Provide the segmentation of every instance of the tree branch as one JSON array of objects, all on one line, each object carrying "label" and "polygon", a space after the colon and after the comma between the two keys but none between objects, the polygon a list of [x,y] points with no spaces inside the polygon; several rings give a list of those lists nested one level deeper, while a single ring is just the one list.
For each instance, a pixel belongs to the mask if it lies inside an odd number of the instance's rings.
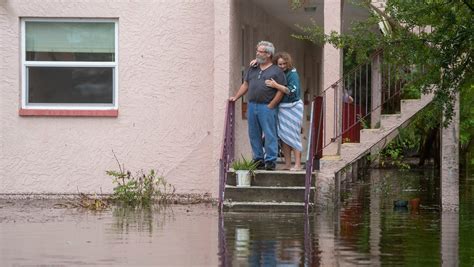
[{"label": "tree branch", "polygon": [[474,11],[474,7],[469,4],[470,3],[465,0],[463,0],[463,3],[468,6],[468,8],[472,11]]}]

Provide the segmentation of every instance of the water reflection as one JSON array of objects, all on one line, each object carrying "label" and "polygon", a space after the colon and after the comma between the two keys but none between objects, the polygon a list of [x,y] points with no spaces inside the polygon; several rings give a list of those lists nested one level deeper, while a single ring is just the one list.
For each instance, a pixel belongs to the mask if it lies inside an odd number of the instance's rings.
[{"label": "water reflection", "polygon": [[222,266],[291,266],[310,265],[312,259],[311,236],[309,232],[310,217],[306,216],[301,213],[235,213],[230,212],[220,215],[220,221],[219,238],[221,239],[220,246],[220,258]]},{"label": "water reflection", "polygon": [[168,206],[156,205],[154,206],[144,207],[116,206],[112,208],[112,215],[114,219],[114,223],[112,225],[113,232],[123,235],[127,235],[131,232],[139,232],[148,233],[152,235],[154,230],[162,230],[164,225],[168,222],[172,222],[174,219],[173,209]]},{"label": "water reflection", "polygon": [[326,211],[306,217],[302,214],[254,213],[223,213],[220,217],[220,262],[222,266],[351,266],[358,265],[379,266],[383,265],[428,266],[450,266],[465,265],[470,266],[474,264],[474,207],[473,198],[474,181],[462,184],[461,208],[459,213],[441,213],[439,206],[439,177],[436,171],[427,169],[406,171],[394,170],[373,170],[363,179],[341,187],[339,208],[332,211]]},{"label": "water reflection", "polygon": [[[439,180],[437,173],[430,170],[405,172],[382,170],[373,170],[363,179],[341,187],[340,208],[306,216],[300,213],[218,213],[216,206],[206,205],[155,207],[148,209],[134,209],[117,207],[101,212],[92,212],[63,208],[55,208],[54,203],[35,201],[0,201],[0,266],[53,266],[102,265],[115,266],[356,266],[362,265],[373,266],[392,265],[415,266],[474,266],[474,176],[460,178],[460,213],[440,213],[439,208]],[[393,201],[417,199],[421,200],[417,209],[413,209],[410,201],[407,206],[395,207]]]}]

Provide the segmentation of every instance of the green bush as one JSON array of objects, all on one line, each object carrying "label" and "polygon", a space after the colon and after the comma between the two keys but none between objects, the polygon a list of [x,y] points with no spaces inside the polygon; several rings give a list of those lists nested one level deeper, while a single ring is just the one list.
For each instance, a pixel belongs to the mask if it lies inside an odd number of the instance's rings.
[{"label": "green bush", "polygon": [[147,175],[142,171],[138,172],[134,175],[122,165],[120,163],[115,156],[119,167],[119,171],[106,171],[107,174],[113,177],[113,183],[117,185],[114,189],[112,199],[125,204],[133,206],[150,206],[154,200],[161,203],[167,202],[172,197],[175,192],[174,186],[166,182],[165,178],[156,174],[155,170],[151,169]]}]

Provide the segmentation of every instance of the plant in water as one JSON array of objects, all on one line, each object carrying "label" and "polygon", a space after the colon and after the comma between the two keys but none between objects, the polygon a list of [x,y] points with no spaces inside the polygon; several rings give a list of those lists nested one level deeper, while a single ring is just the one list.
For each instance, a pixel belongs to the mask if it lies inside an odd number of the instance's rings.
[{"label": "plant in water", "polygon": [[91,196],[87,196],[86,194],[80,193],[79,200],[77,201],[79,206],[83,208],[88,209],[94,211],[100,211],[108,208],[109,206],[107,200],[97,197],[97,195]]},{"label": "plant in water", "polygon": [[119,166],[119,171],[106,171],[107,174],[113,177],[113,183],[118,184],[114,189],[112,199],[133,206],[149,206],[155,200],[161,203],[165,203],[172,197],[175,192],[175,187],[167,183],[163,176],[160,176],[156,174],[155,170],[151,169],[147,175],[142,171],[138,172],[134,176],[131,171],[125,169],[124,165],[120,164],[114,152],[114,156]]}]

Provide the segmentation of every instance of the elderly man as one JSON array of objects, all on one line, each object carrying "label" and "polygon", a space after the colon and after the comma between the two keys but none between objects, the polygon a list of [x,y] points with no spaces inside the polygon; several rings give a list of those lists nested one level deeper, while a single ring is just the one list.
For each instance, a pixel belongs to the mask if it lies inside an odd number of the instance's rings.
[{"label": "elderly man", "polygon": [[[287,85],[286,77],[283,71],[277,66],[272,64],[272,59],[275,49],[272,43],[266,41],[262,41],[257,44],[256,58],[257,64],[249,68],[245,75],[243,82],[235,96],[230,98],[231,101],[235,101],[248,92],[247,98],[248,102],[247,114],[248,122],[248,132],[253,155],[253,161],[258,163],[257,168],[259,169],[274,170],[276,166],[276,161],[278,153],[277,120],[277,106],[284,94],[276,89],[266,86],[265,80],[274,80],[282,85]],[[263,147],[266,149],[264,154]]]}]

